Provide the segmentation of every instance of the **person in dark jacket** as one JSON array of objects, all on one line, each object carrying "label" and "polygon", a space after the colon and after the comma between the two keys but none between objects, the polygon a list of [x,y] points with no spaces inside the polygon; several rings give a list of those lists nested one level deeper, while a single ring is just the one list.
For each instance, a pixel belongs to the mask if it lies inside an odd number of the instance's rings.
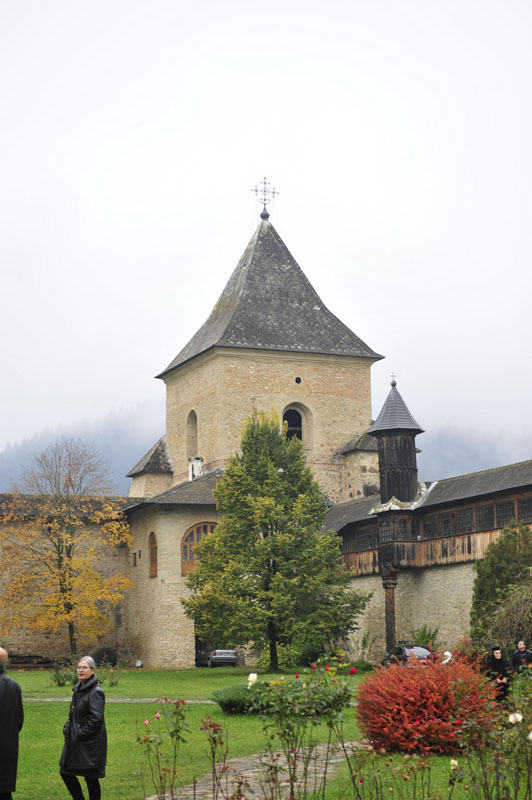
[{"label": "person in dark jacket", "polygon": [[532,652],[526,646],[526,641],[522,639],[518,641],[517,649],[512,653],[511,665],[514,672],[519,673],[530,668],[532,663]]},{"label": "person in dark jacket", "polygon": [[510,686],[511,672],[511,668],[503,654],[500,646],[493,646],[488,657],[487,668],[487,676],[495,683],[497,690],[496,701],[501,702],[506,700]]},{"label": "person in dark jacket", "polygon": [[107,750],[107,737],[104,719],[105,697],[95,673],[95,663],[91,656],[85,656],[80,659],[77,669],[79,681],[74,687],[69,717],[63,729],[65,742],[60,761],[60,774],[74,800],[84,800],[81,784],[76,776],[84,776],[89,794],[89,800],[101,800],[101,790],[99,779],[105,776],[105,770]]},{"label": "person in dark jacket", "polygon": [[16,788],[16,781],[18,756],[19,733],[23,724],[23,710],[21,692],[18,683],[4,674],[4,670],[8,655],[7,651],[0,647],[0,800],[12,800],[12,793]]}]

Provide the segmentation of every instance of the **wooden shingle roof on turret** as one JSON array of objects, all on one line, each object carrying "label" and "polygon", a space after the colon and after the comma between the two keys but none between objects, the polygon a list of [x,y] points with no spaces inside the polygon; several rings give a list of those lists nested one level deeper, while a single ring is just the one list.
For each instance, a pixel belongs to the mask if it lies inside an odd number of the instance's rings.
[{"label": "wooden shingle roof on turret", "polygon": [[263,218],[207,320],[164,371],[157,376],[161,378],[189,360],[214,347],[241,348],[361,357],[376,360],[383,357],[370,348],[332,313],[325,306],[269,220]]},{"label": "wooden shingle roof on turret", "polygon": [[419,434],[425,431],[416,421],[411,414],[402,397],[397,389],[395,380],[392,380],[390,391],[381,411],[376,420],[365,432],[374,436],[380,433],[397,430],[409,431],[414,434]]}]

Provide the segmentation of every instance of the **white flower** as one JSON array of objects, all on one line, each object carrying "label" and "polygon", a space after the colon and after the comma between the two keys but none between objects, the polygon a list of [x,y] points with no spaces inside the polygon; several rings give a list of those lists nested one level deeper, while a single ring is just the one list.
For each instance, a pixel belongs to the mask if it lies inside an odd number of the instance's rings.
[{"label": "white flower", "polygon": [[528,740],[532,742],[532,731],[530,731],[527,737]]},{"label": "white flower", "polygon": [[451,758],[450,763],[451,770],[455,770],[458,769],[458,761],[454,759],[452,759]]},{"label": "white flower", "polygon": [[250,673],[248,677],[248,689],[257,681],[258,675],[255,673]]},{"label": "white flower", "polygon": [[512,724],[520,723],[523,719],[523,717],[521,713],[516,712],[509,715],[509,722]]}]

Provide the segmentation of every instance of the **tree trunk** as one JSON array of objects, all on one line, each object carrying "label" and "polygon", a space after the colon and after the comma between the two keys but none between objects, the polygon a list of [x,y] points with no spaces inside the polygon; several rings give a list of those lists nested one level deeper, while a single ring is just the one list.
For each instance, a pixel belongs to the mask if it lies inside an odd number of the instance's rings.
[{"label": "tree trunk", "polygon": [[76,659],[77,653],[77,639],[76,634],[75,627],[73,623],[68,623],[68,630],[70,649],[72,661],[74,663]]},{"label": "tree trunk", "polygon": [[278,658],[277,643],[276,630],[275,622],[271,620],[268,623],[268,636],[269,640],[270,662],[270,670],[274,672],[278,671],[279,667]]}]

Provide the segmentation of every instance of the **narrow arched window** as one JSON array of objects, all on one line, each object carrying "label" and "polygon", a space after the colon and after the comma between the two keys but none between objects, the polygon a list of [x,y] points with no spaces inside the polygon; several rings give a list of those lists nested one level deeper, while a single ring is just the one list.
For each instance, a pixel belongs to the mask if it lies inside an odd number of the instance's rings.
[{"label": "narrow arched window", "polygon": [[194,545],[201,541],[202,538],[212,532],[216,526],[216,523],[210,522],[202,522],[196,524],[187,530],[182,540],[181,549],[181,571],[182,575],[186,575],[193,571],[196,558],[194,551]]},{"label": "narrow arched window", "polygon": [[193,458],[198,455],[198,419],[195,411],[191,410],[188,415],[186,425],[186,452],[187,458]]},{"label": "narrow arched window", "polygon": [[151,531],[149,538],[148,544],[149,558],[149,575],[151,579],[157,577],[157,542],[155,534]]},{"label": "narrow arched window", "polygon": [[302,440],[302,417],[300,413],[294,409],[288,409],[283,415],[283,423],[287,423],[287,431],[286,435],[288,440],[289,440],[296,436],[299,440]]}]

